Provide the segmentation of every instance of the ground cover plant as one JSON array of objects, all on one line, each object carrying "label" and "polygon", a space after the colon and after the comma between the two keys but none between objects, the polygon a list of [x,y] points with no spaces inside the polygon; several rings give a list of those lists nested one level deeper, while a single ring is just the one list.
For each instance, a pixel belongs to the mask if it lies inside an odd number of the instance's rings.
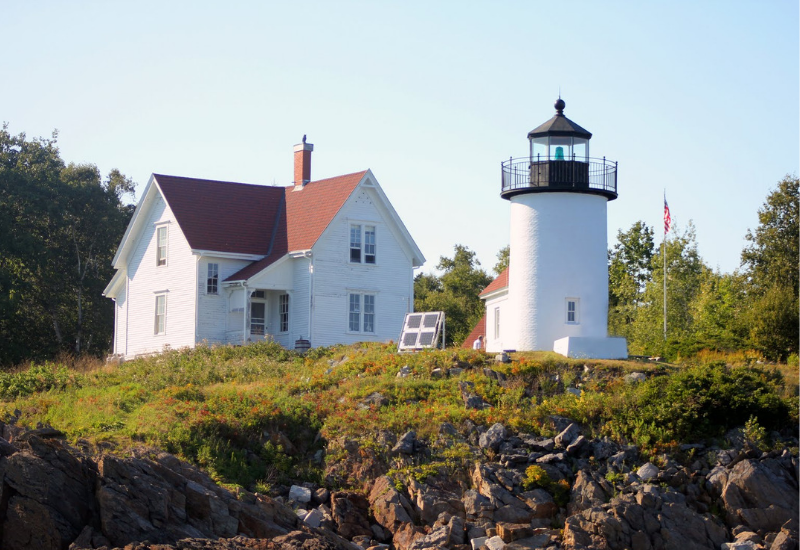
[{"label": "ground cover plant", "polygon": [[[12,373],[0,373],[0,420],[28,427],[51,426],[63,432],[71,443],[105,452],[127,453],[134,449],[164,449],[203,467],[219,482],[265,491],[276,484],[304,481],[325,483],[324,472],[351,452],[371,453],[393,467],[398,480],[410,475],[417,478],[464,469],[482,452],[477,447],[455,446],[441,435],[442,424],[489,426],[499,421],[512,431],[555,436],[549,417],[557,414],[579,422],[589,436],[607,436],[619,442],[639,445],[644,452],[654,454],[682,443],[721,438],[731,428],[745,425],[751,438],[764,445],[774,430],[797,430],[797,368],[762,364],[747,355],[700,355],[682,364],[627,361],[591,361],[568,359],[552,353],[515,353],[511,363],[494,363],[493,357],[479,351],[454,349],[400,355],[393,344],[365,344],[314,349],[303,356],[269,341],[244,347],[221,346],[169,352],[120,364],[77,369],[58,363],[35,364]],[[388,453],[386,433],[396,438],[410,430],[429,447],[423,464],[394,463]],[[465,386],[489,404],[484,408],[466,408],[462,393]],[[635,384],[624,378],[633,371],[645,374],[646,380]],[[343,478],[336,483],[356,485]],[[530,484],[538,483],[533,471]]]}]

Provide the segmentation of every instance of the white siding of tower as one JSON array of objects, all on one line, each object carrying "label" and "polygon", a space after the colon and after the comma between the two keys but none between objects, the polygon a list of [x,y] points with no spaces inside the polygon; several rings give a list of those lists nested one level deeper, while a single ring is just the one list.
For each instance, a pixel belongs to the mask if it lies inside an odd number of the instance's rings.
[{"label": "white siding of tower", "polygon": [[[509,279],[509,303],[514,324],[510,329],[513,347],[518,350],[552,350],[555,340],[565,337],[605,337],[607,329],[608,289],[607,258],[607,200],[604,196],[575,193],[531,193],[518,195],[511,199],[511,249]],[[567,323],[567,298],[578,299],[578,322],[574,324]]]},{"label": "white siding of tower", "polygon": [[[362,341],[397,341],[405,314],[413,306],[412,287],[409,282],[413,277],[411,254],[401,243],[401,237],[395,234],[388,214],[379,207],[379,202],[370,189],[361,188],[354,192],[314,246],[313,251],[313,315],[311,345],[315,347],[343,343],[347,344]],[[376,264],[354,263],[349,262],[350,224],[370,225],[376,228]],[[348,331],[349,293],[370,294],[375,296],[375,331],[371,333]]]}]

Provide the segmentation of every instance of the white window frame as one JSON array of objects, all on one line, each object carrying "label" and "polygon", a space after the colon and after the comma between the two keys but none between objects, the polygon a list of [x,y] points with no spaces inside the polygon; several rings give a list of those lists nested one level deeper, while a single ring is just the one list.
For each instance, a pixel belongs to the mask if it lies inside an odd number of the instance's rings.
[{"label": "white window frame", "polygon": [[496,340],[500,338],[500,307],[494,307],[494,339]]},{"label": "white window frame", "polygon": [[288,293],[279,295],[279,327],[281,333],[289,333],[289,315],[290,297]]},{"label": "white window frame", "polygon": [[565,299],[565,323],[567,324],[576,325],[580,324],[580,299],[576,297],[569,297]]},{"label": "white window frame", "polygon": [[[154,327],[154,335],[161,335],[166,334],[167,301],[167,295],[163,293],[155,296]],[[159,306],[161,302],[161,309]]]},{"label": "white window frame", "polygon": [[[168,240],[169,238],[168,225],[165,224],[156,226],[156,267],[166,267],[168,260]],[[163,232],[164,242],[162,246],[161,241],[162,230]]]},{"label": "white window frame", "polygon": [[[357,334],[376,334],[376,293],[368,292],[348,292],[347,297],[347,307],[348,314],[347,318],[348,328],[347,332]],[[370,327],[372,330],[365,330]],[[368,300],[372,304],[367,304]]]},{"label": "white window frame", "polygon": [[206,295],[219,295],[219,263],[209,262],[207,266]]},{"label": "white window frame", "polygon": [[349,262],[354,264],[369,265],[375,265],[377,262],[377,227],[375,224],[357,223],[349,223]]}]

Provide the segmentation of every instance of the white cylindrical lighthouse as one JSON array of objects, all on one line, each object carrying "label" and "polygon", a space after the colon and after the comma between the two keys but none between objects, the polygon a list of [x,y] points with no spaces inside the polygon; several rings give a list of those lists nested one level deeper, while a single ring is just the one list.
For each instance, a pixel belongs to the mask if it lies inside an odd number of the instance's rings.
[{"label": "white cylindrical lighthouse", "polygon": [[607,241],[607,202],[617,198],[617,164],[605,159],[592,159],[589,155],[589,144],[592,134],[564,116],[565,102],[559,98],[555,105],[556,115],[529,133],[530,151],[526,158],[504,161],[501,196],[511,202],[511,228],[508,294],[510,343],[519,351],[538,350],[554,350],[574,356],[626,356],[624,339],[607,339],[608,298]]}]

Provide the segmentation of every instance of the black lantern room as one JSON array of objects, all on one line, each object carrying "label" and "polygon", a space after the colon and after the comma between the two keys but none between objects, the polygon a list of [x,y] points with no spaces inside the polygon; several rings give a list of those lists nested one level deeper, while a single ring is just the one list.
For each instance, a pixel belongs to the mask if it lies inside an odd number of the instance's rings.
[{"label": "black lantern room", "polygon": [[563,115],[565,103],[560,97],[555,104],[556,113],[551,119],[529,132],[529,157],[512,159],[502,162],[502,182],[501,197],[508,199],[521,193],[546,192],[571,192],[597,194],[605,195],[609,201],[617,198],[616,185],[617,163],[604,159],[592,159],[589,155],[589,144],[592,134]]}]

